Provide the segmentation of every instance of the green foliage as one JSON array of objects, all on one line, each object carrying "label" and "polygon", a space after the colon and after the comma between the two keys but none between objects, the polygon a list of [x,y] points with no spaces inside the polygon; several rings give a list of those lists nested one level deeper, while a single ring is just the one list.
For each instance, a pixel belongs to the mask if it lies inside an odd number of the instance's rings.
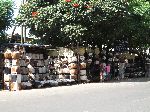
[{"label": "green foliage", "polygon": [[[42,37],[41,41],[44,43],[50,44],[58,46],[64,46],[70,43],[76,43],[76,41],[86,41],[87,44],[91,44],[100,46],[100,45],[105,43],[110,45],[115,39],[120,38],[128,38],[132,45],[139,46],[139,40],[145,40],[149,38],[150,20],[150,5],[149,1],[143,0],[85,0],[57,0],[54,2],[40,2],[43,0],[30,0],[23,5],[22,5],[20,9],[20,13],[17,18],[18,24],[25,23],[30,29],[31,27],[30,33],[38,37]],[[144,41],[141,46],[149,41]]]},{"label": "green foliage", "polygon": [[144,45],[149,44],[150,46],[150,1],[144,0],[136,0],[132,1],[132,0],[129,2],[129,6],[128,8],[130,16],[128,18],[128,22],[127,20],[128,27],[127,32],[128,30],[128,34],[130,37],[130,42],[133,46],[137,47],[135,46],[146,46]]},{"label": "green foliage", "polygon": [[12,0],[0,0],[0,34],[3,35],[5,31],[6,30],[11,27],[11,26],[13,23],[13,19],[12,18],[13,14],[14,2],[13,4]]}]

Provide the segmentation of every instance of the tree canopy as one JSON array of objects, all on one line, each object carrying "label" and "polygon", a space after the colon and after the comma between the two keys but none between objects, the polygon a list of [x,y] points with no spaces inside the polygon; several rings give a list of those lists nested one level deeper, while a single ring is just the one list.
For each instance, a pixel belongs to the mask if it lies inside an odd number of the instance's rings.
[{"label": "tree canopy", "polygon": [[0,33],[4,32],[6,30],[9,28],[10,28],[10,27],[13,23],[13,18],[12,20],[13,14],[13,10],[14,6],[13,8],[14,4],[12,1],[13,0],[0,0]]},{"label": "tree canopy", "polygon": [[[139,45],[148,44],[149,40],[150,20],[150,2],[146,0],[88,0],[34,0],[30,0],[20,7],[20,12],[17,18],[18,24],[22,24],[23,23],[27,25],[27,27],[31,29],[30,33],[39,37],[42,37],[41,42],[51,44],[55,46],[63,46],[68,45],[72,43],[76,44],[78,42],[83,45],[83,41],[85,45],[86,44],[98,45],[99,46],[102,44],[111,44],[114,40],[122,38],[128,38],[132,45],[138,46],[140,39],[144,43]],[[143,41],[145,39],[148,41]]]},{"label": "tree canopy", "polygon": [[14,11],[13,12],[14,4],[12,0],[0,0],[0,41],[4,40],[5,35],[4,37],[5,31],[9,28],[10,28],[13,23],[13,17],[12,19],[13,15]]},{"label": "tree canopy", "polygon": [[129,26],[127,32],[128,30],[128,34],[131,38],[130,37],[130,42],[132,45],[145,47],[150,45],[150,1],[148,0],[137,0],[133,1],[131,0],[130,4],[128,10],[129,8],[130,17],[128,18],[128,22]]}]

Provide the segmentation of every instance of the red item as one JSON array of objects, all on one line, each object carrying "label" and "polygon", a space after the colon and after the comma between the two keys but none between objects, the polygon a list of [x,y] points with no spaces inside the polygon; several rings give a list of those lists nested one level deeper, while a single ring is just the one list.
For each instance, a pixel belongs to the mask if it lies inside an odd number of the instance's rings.
[{"label": "red item", "polygon": [[109,73],[110,73],[110,66],[108,66],[110,65],[106,66],[106,72]]},{"label": "red item", "polygon": [[72,7],[78,8],[79,6],[80,5],[76,3],[72,5],[74,6]]},{"label": "red item", "polygon": [[103,72],[100,72],[100,78],[102,81],[103,77]]},{"label": "red item", "polygon": [[67,2],[71,2],[71,0],[64,0]]},{"label": "red item", "polygon": [[86,5],[85,8],[92,8],[92,6]]},{"label": "red item", "polygon": [[38,12],[32,12],[32,16],[34,17],[37,16]]}]

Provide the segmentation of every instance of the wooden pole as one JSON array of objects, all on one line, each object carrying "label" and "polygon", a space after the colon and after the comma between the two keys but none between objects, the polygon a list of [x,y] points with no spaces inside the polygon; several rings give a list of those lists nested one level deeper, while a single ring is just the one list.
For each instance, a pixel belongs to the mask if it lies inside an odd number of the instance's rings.
[{"label": "wooden pole", "polygon": [[21,25],[21,44],[23,44],[23,25]]},{"label": "wooden pole", "polygon": [[[25,43],[26,41],[26,27],[24,23],[21,25],[21,44]],[[26,1],[27,0],[22,0],[22,6]]]},{"label": "wooden pole", "polygon": [[80,80],[80,61],[79,48],[79,42],[77,42],[77,63],[78,67],[77,65],[78,71],[77,77],[78,79],[78,85],[81,81]]}]

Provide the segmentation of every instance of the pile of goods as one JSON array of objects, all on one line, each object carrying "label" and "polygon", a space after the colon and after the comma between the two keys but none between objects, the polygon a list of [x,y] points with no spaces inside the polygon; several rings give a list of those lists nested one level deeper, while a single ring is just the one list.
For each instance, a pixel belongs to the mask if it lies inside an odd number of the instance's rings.
[{"label": "pile of goods", "polygon": [[0,91],[3,87],[3,74],[4,62],[4,57],[3,53],[0,53]]}]

